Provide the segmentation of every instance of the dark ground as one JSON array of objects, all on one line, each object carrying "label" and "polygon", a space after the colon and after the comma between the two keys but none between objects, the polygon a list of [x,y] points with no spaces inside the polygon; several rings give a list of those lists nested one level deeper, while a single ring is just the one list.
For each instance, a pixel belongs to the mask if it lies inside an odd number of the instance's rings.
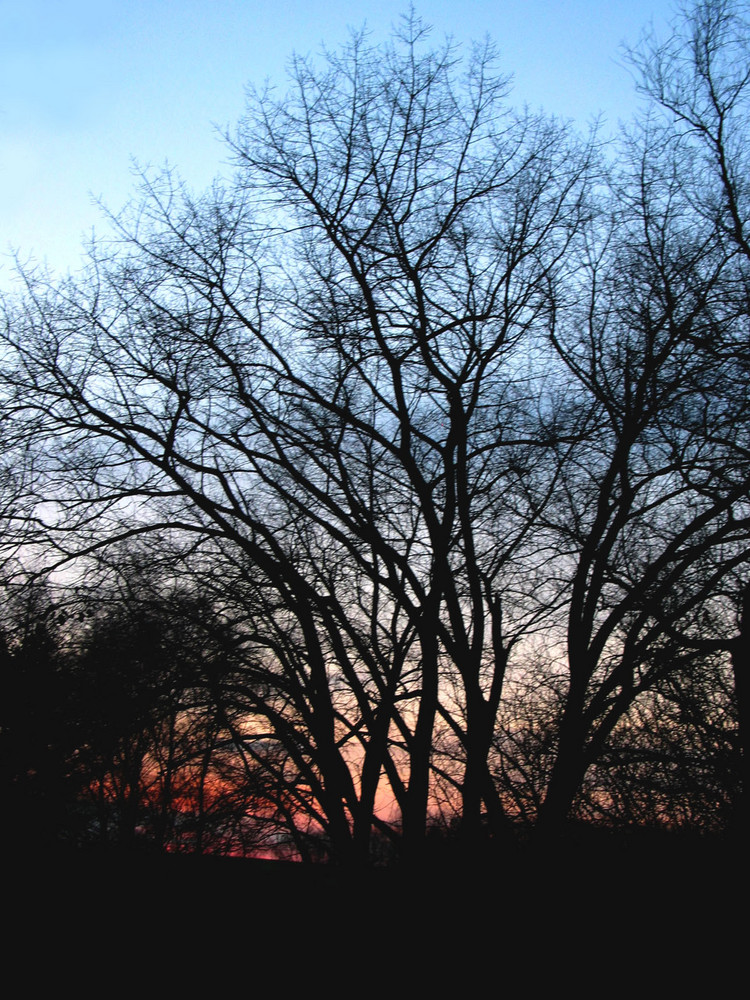
[{"label": "dark ground", "polygon": [[332,867],[221,858],[89,852],[59,850],[6,857],[3,876],[4,960],[28,985],[54,981],[56,990],[67,982],[101,996],[185,990],[193,994],[240,978],[244,985],[286,997],[315,984],[346,996],[385,993],[401,996],[430,992],[501,993],[512,984],[532,997],[540,990],[596,996],[672,996],[677,992],[746,995],[748,947],[746,850],[736,841],[641,837],[634,840],[576,838],[543,851],[519,848],[493,861],[457,861],[446,854],[417,869],[392,868],[350,872]]}]

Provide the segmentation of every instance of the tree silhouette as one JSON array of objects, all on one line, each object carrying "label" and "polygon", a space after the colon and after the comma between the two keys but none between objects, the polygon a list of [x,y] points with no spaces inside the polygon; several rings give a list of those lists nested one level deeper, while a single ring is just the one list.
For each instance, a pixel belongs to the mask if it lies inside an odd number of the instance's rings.
[{"label": "tree silhouette", "polygon": [[[240,761],[275,789],[275,809],[299,847],[322,838],[340,861],[367,860],[375,831],[408,857],[420,856],[436,808],[471,843],[505,836],[519,813],[554,833],[571,813],[592,769],[656,692],[683,690],[705,663],[707,623],[728,640],[748,560],[748,517],[745,197],[743,183],[747,31],[732,4],[708,0],[686,15],[664,48],[647,40],[632,56],[645,90],[671,117],[648,117],[621,143],[616,163],[589,137],[541,114],[513,111],[489,46],[476,48],[462,65],[452,45],[430,51],[425,26],[412,14],[387,46],[371,47],[362,34],[320,64],[294,59],[288,94],[256,93],[228,143],[237,165],[233,181],[194,198],[169,174],[144,179],[138,208],[111,219],[120,248],[95,247],[84,280],[55,285],[29,273],[24,298],[6,307],[3,406],[20,428],[21,496],[40,542],[34,556],[47,571],[91,565],[118,542],[155,536],[209,596],[210,613],[230,623],[241,657],[225,684],[204,661],[198,672]],[[136,770],[143,758],[133,729],[153,724],[138,698],[152,695],[162,724],[183,697],[185,679],[139,654],[109,677]],[[558,698],[542,740],[514,726],[505,709],[526,691],[530,718],[550,691]],[[132,648],[158,650],[160,641],[141,620]],[[103,629],[101,650],[123,640]]]},{"label": "tree silhouette", "polygon": [[6,815],[2,833],[3,841],[11,847],[48,845],[56,841],[73,821],[69,814],[80,787],[69,765],[76,746],[71,699],[61,669],[62,656],[55,635],[52,604],[42,588],[36,587],[5,602],[0,640],[0,763]]}]

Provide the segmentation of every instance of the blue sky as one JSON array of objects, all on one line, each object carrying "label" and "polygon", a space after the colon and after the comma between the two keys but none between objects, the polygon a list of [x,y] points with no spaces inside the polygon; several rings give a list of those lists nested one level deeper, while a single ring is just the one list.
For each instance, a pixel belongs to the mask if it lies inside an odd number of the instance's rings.
[{"label": "blue sky", "polygon": [[[156,168],[169,161],[193,188],[204,188],[226,165],[227,156],[215,130],[233,124],[243,111],[246,84],[262,85],[265,79],[282,85],[290,53],[313,54],[346,41],[348,28],[367,24],[375,41],[384,39],[409,6],[401,0],[269,0],[0,0],[0,286],[11,280],[10,249],[48,264],[58,272],[76,268],[82,240],[92,229],[105,230],[97,198],[116,211],[133,191],[132,160]],[[619,53],[621,42],[634,42],[650,21],[662,35],[675,6],[665,0],[462,0],[423,0],[414,4],[418,15],[431,26],[436,45],[450,34],[461,46],[489,35],[500,50],[500,69],[515,76],[513,99],[573,119],[583,127],[601,112],[610,130],[633,113],[636,103],[631,79]]]}]

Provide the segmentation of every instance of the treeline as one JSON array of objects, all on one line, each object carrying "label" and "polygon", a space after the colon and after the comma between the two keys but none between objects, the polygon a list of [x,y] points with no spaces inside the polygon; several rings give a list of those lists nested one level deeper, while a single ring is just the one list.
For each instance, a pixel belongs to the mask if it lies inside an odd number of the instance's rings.
[{"label": "treeline", "polygon": [[295,826],[287,812],[294,792],[277,786],[269,772],[281,763],[277,748],[260,738],[251,748],[243,743],[253,703],[242,699],[245,666],[239,657],[242,641],[230,624],[223,623],[205,597],[173,583],[157,582],[132,554],[123,563],[120,576],[91,589],[55,594],[37,585],[13,595],[3,613],[0,737],[4,795],[4,842],[23,848],[61,844],[91,847],[150,848],[169,851],[242,855],[310,855],[302,834],[294,849]]},{"label": "treeline", "polygon": [[[258,731],[253,690],[267,692],[267,673],[257,664],[253,641],[244,624],[220,613],[217,596],[177,582],[132,551],[123,553],[115,574],[111,565],[93,589],[53,592],[37,585],[8,594],[2,617],[0,712],[0,746],[5,818],[2,839],[6,847],[26,849],[62,845],[324,860],[332,850],[306,782],[276,733]],[[672,675],[632,710],[579,789],[570,820],[622,831],[636,827],[716,835],[736,827],[741,790],[736,710],[731,672],[718,656],[707,659],[688,676]],[[555,735],[565,706],[562,680],[546,686],[523,675],[508,697],[494,737],[495,782],[517,843],[527,841],[534,828],[554,761]],[[431,807],[426,834],[435,851],[461,840],[459,780],[444,779]],[[398,859],[400,830],[392,809],[370,850],[379,862]],[[461,760],[458,748],[453,762],[460,777]]]},{"label": "treeline", "polygon": [[537,112],[515,110],[488,45],[461,60],[452,44],[430,50],[425,25],[408,16],[390,45],[371,47],[364,35],[320,62],[294,60],[288,94],[256,93],[228,144],[235,161],[234,177],[197,198],[169,174],[143,178],[141,202],[111,220],[113,236],[94,245],[80,278],[59,281],[27,270],[20,294],[4,303],[0,381],[4,573],[9,597],[3,671],[13,692],[3,737],[19,818],[53,830],[73,802],[79,837],[146,838],[169,849],[294,852],[360,863],[375,856],[418,858],[441,831],[465,845],[502,844],[522,830],[542,840],[556,837],[570,820],[724,831],[746,825],[750,646],[750,427],[748,113],[750,37],[743,4],[700,0],[662,43],[647,34],[628,55],[649,109],[610,145]]}]

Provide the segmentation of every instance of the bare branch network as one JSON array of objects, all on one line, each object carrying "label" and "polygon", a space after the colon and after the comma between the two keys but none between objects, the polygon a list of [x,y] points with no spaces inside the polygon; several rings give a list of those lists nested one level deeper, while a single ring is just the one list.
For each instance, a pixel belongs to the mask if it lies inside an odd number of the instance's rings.
[{"label": "bare branch network", "polygon": [[118,743],[93,745],[75,794],[96,800],[100,833],[114,800],[120,829],[144,829],[144,801],[160,819],[160,842],[259,850],[283,841],[298,853],[362,862],[379,849],[417,858],[435,827],[458,831],[472,844],[509,837],[521,821],[546,836],[571,818],[722,828],[746,812],[748,617],[740,614],[747,593],[750,527],[748,279],[750,37],[743,4],[704,0],[678,19],[666,43],[648,36],[628,55],[650,109],[611,147],[539,113],[515,110],[488,45],[463,58],[449,43],[434,50],[419,18],[407,17],[389,45],[372,47],[363,34],[319,63],[295,59],[287,93],[250,94],[246,114],[227,141],[237,166],[232,182],[194,197],[171,175],[144,177],[138,205],[112,219],[113,237],[94,246],[83,278],[58,282],[27,272],[23,294],[4,303],[1,381],[5,581],[10,595],[27,576],[49,579],[34,629],[18,632],[18,599],[7,604],[5,667],[21,684],[24,650],[45,621],[57,678],[76,675],[80,706],[112,672],[120,704],[134,702]]}]

